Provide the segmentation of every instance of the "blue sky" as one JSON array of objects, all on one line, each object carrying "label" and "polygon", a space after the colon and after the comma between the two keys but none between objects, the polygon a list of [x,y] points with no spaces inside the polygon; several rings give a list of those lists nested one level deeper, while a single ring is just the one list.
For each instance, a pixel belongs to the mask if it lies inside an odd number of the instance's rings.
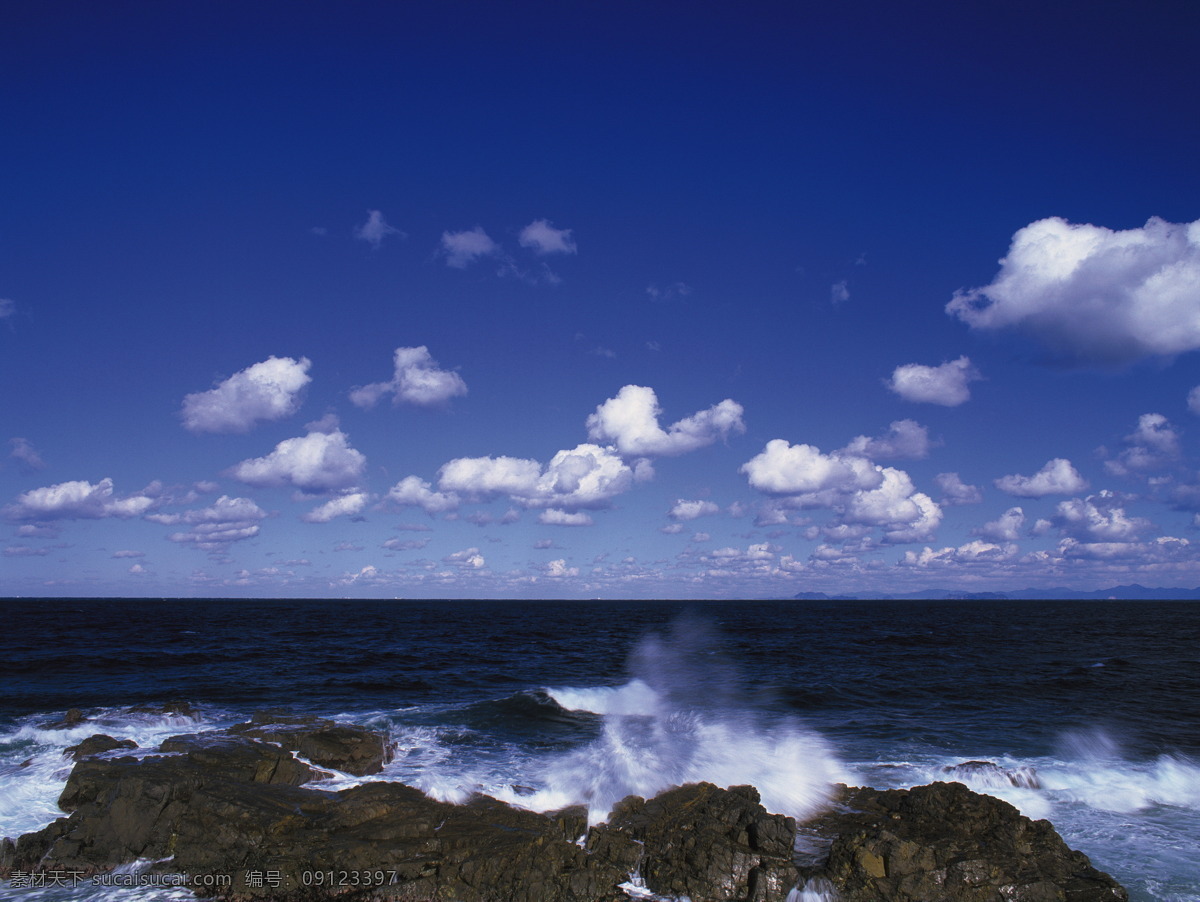
[{"label": "blue sky", "polygon": [[0,39],[4,190],[0,207],[0,593],[8,595],[299,596],[773,597],[805,592],[999,591],[1047,586],[1200,585],[1200,237],[1197,15],[1191,3],[931,4],[464,3],[432,4],[40,4],[12,13]]}]

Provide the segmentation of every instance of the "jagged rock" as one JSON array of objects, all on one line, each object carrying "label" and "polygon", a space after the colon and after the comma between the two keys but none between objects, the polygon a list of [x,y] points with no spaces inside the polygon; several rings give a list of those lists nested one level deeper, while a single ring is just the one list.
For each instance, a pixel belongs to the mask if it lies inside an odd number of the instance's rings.
[{"label": "jagged rock", "polygon": [[146,704],[134,706],[128,709],[126,713],[138,714],[172,715],[190,717],[194,717],[196,712],[190,703],[185,700],[174,699],[159,705]]},{"label": "jagged rock", "polygon": [[727,791],[705,782],[669,790],[648,801],[632,796],[616,805],[607,827],[631,837],[646,847],[640,875],[655,893],[688,897],[695,902],[726,902],[731,899],[755,902],[782,902],[796,881],[796,870],[792,860],[795,823],[791,818],[767,813],[760,803],[758,791],[752,786],[734,787]]},{"label": "jagged rock", "polygon": [[331,768],[358,776],[379,773],[390,758],[386,737],[358,725],[339,723],[316,717],[295,716],[273,712],[257,712],[250,722],[232,727],[230,732],[279,744],[282,748],[295,752],[319,766]]},{"label": "jagged rock", "polygon": [[[140,859],[158,862],[156,868],[198,876],[227,875],[233,883],[214,892],[228,902],[272,902],[457,900],[461,902],[626,902],[619,885],[638,873],[651,892],[699,902],[782,902],[799,880],[833,887],[843,902],[1125,902],[1125,891],[1062,842],[1048,822],[1025,819],[1011,806],[952,783],[902,790],[841,789],[835,809],[799,828],[808,852],[798,871],[792,855],[798,828],[790,818],[766,813],[753,786],[723,790],[705,782],[671,789],[649,800],[629,796],[617,805],[608,823],[588,828],[584,807],[539,815],[480,795],[461,805],[440,802],[399,783],[375,782],[334,793],[303,785],[316,773],[284,748],[251,736],[248,729],[172,737],[149,757],[84,758],[75,765],[59,803],[69,814],[41,830],[0,844],[0,878],[17,871],[92,874]],[[292,724],[298,738],[327,731],[326,723]]]},{"label": "jagged rock", "polygon": [[63,729],[70,729],[88,720],[79,708],[72,708],[67,711],[62,720],[47,726],[46,729],[58,730]]},{"label": "jagged rock", "polygon": [[134,749],[138,747],[136,742],[130,739],[118,740],[106,734],[95,734],[76,745],[67,748],[64,753],[70,756],[77,761],[87,757],[118,749]]},{"label": "jagged rock", "polygon": [[1127,901],[1127,893],[1110,877],[1094,868],[1084,853],[1070,850],[1047,820],[1030,820],[1005,801],[973,792],[960,783],[936,783],[907,790],[842,789],[837,808],[802,827],[802,846],[809,854],[799,870],[808,879],[828,878],[842,902],[1114,902]]},{"label": "jagged rock", "polygon": [[987,787],[998,787],[1009,786],[1035,789],[1040,788],[1040,782],[1037,777],[1035,768],[1027,766],[1013,769],[1004,768],[994,762],[973,760],[954,765],[945,766],[941,769],[943,773],[955,780],[962,779],[971,780],[977,784]]}]

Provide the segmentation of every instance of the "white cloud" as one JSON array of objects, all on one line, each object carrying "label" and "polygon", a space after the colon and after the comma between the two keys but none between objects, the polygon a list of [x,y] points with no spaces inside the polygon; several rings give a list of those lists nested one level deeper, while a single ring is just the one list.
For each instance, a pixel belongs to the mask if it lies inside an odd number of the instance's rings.
[{"label": "white cloud", "polygon": [[835,306],[849,300],[850,296],[848,288],[848,280],[841,280],[831,285],[831,301]]},{"label": "white cloud", "polygon": [[506,457],[460,458],[446,463],[439,472],[439,489],[469,497],[484,499],[504,494],[525,507],[551,507],[569,509],[606,507],[613,497],[629,490],[635,481],[635,473],[612,449],[585,443],[573,449],[559,451],[544,468],[535,460]]},{"label": "white cloud", "polygon": [[220,496],[210,507],[173,514],[150,514],[145,519],[164,525],[187,525],[192,529],[170,534],[167,538],[171,541],[182,544],[189,544],[199,549],[212,552],[226,550],[231,543],[255,537],[260,533],[259,522],[267,517],[267,513],[258,507],[252,500],[238,497]]},{"label": "white cloud", "polygon": [[1127,542],[1153,527],[1149,521],[1138,517],[1129,517],[1114,495],[1108,492],[1102,492],[1084,499],[1072,499],[1058,503],[1052,522],[1064,535],[1087,542]]},{"label": "white cloud", "polygon": [[935,484],[941,489],[943,496],[941,503],[945,505],[954,505],[978,503],[982,501],[982,494],[976,486],[965,484],[957,473],[939,473],[934,478]]},{"label": "white cloud", "polygon": [[591,526],[594,522],[591,516],[581,511],[572,512],[551,508],[541,512],[538,517],[538,522],[546,525],[569,526],[567,527]]},{"label": "white cloud", "polygon": [[403,540],[396,538],[390,538],[381,543],[381,547],[394,551],[400,551],[419,550],[424,548],[430,543],[431,539],[407,540]]},{"label": "white cloud", "polygon": [[478,547],[473,547],[445,556],[442,560],[446,563],[465,569],[483,569],[486,565],[485,559],[480,553]]},{"label": "white cloud", "polygon": [[1141,415],[1135,432],[1125,437],[1126,449],[1119,454],[1117,459],[1104,462],[1106,470],[1115,475],[1124,476],[1140,472],[1159,470],[1169,466],[1181,458],[1180,437],[1165,416],[1155,413]]},{"label": "white cloud", "polygon": [[1067,459],[1058,458],[1050,461],[1032,476],[1008,475],[996,480],[995,484],[998,489],[1012,495],[1022,497],[1039,498],[1054,494],[1074,494],[1087,488],[1088,483]]},{"label": "white cloud", "polygon": [[389,490],[387,499],[398,505],[419,507],[430,515],[455,510],[459,505],[459,499],[455,493],[443,493],[434,491],[429,483],[415,476],[407,476]]},{"label": "white cloud", "polygon": [[351,492],[335,497],[302,516],[303,521],[311,523],[326,523],[340,516],[353,516],[359,514],[363,511],[370,500],[369,492]]},{"label": "white cloud", "polygon": [[697,500],[693,501],[678,499],[667,515],[678,521],[689,521],[704,516],[718,513],[720,509],[718,505],[710,501]]},{"label": "white cloud", "polygon": [[374,248],[378,248],[384,239],[391,234],[404,237],[404,233],[388,224],[380,210],[368,210],[368,221],[355,230],[356,237],[369,243]]},{"label": "white cloud", "polygon": [[396,348],[394,354],[394,376],[389,382],[375,383],[352,390],[349,395],[351,402],[364,409],[372,407],[384,394],[393,394],[393,404],[408,403],[420,406],[435,406],[446,402],[453,397],[467,394],[467,385],[456,372],[441,369],[430,354],[426,346]]},{"label": "white cloud", "polygon": [[12,449],[9,456],[19,462],[23,468],[29,471],[42,470],[46,465],[40,455],[29,440],[23,437],[13,437],[9,442]]},{"label": "white cloud", "polygon": [[1177,224],[1152,217],[1144,227],[1120,231],[1053,217],[1032,223],[1016,233],[998,274],[988,286],[957,292],[945,309],[973,328],[983,330],[1016,329],[1035,338],[1065,360],[1083,363],[1121,364],[1146,356],[1172,355],[1200,348],[1200,223]]},{"label": "white cloud", "polygon": [[486,234],[482,227],[476,226],[473,230],[457,232],[444,232],[441,239],[441,251],[445,255],[447,266],[463,269],[480,258],[499,254],[500,247]]},{"label": "white cloud", "polygon": [[0,320],[6,319],[14,315],[17,306],[13,300],[5,298],[0,298]]},{"label": "white cloud", "polygon": [[104,478],[94,485],[86,481],[71,481],[31,490],[20,495],[13,504],[6,506],[3,511],[5,518],[12,520],[43,521],[61,519],[96,519],[111,518],[128,519],[144,514],[156,500],[143,494],[135,494],[120,498],[115,495],[112,478]]},{"label": "white cloud", "polygon": [[955,360],[934,367],[917,364],[909,364],[896,367],[888,384],[889,389],[907,401],[929,403],[945,406],[958,406],[970,399],[968,384],[982,377],[965,355]]},{"label": "white cloud", "polygon": [[927,546],[920,552],[907,551],[901,561],[901,566],[924,568],[965,564],[980,564],[1005,562],[1014,558],[1019,550],[1016,545],[1009,543],[1003,545],[974,540],[957,547],[946,547],[936,552]]},{"label": "white cloud", "polygon": [[278,420],[294,414],[301,404],[301,391],[312,379],[307,373],[311,365],[309,359],[278,358],[273,356],[233,375],[211,390],[187,395],[184,399],[181,414],[184,427],[194,432],[225,433],[246,433],[256,422]]},{"label": "white cloud", "polygon": [[929,438],[927,428],[910,419],[905,419],[892,422],[887,433],[874,439],[859,435],[848,444],[842,453],[874,459],[892,459],[897,458],[920,459],[927,457],[933,444]]},{"label": "white cloud", "polygon": [[990,539],[1009,542],[1016,541],[1020,536],[1020,530],[1026,519],[1023,509],[1018,506],[1007,509],[998,519],[989,522],[977,530],[977,534]]},{"label": "white cloud", "polygon": [[828,490],[842,492],[876,488],[882,481],[881,470],[863,457],[842,455],[838,452],[823,454],[819,448],[806,444],[791,445],[785,439],[775,439],[768,442],[764,451],[740,467],[740,472],[746,473],[752,487],[765,493],[784,495],[807,495]]},{"label": "white cloud", "polygon": [[842,518],[844,523],[877,526],[884,528],[884,539],[889,542],[910,542],[926,539],[935,531],[943,516],[940,507],[926,494],[917,492],[908,473],[886,466],[882,471],[883,481],[877,488],[855,492],[850,498]]},{"label": "white cloud", "polygon": [[577,577],[579,574],[579,569],[575,567],[568,567],[565,559],[558,559],[548,562],[545,566],[545,572],[546,576],[554,578],[571,577]]},{"label": "white cloud", "polygon": [[519,242],[521,246],[533,250],[536,254],[545,255],[558,253],[565,254],[577,254],[577,247],[570,229],[555,229],[545,218],[529,223],[519,234]]},{"label": "white cloud", "polygon": [[272,486],[291,485],[305,492],[320,492],[346,488],[356,483],[364,470],[366,459],[361,453],[349,446],[346,435],[339,430],[329,433],[314,432],[302,437],[288,439],[279,443],[273,452],[265,457],[245,460],[231,468],[230,474],[239,481],[256,486]]},{"label": "white cloud", "polygon": [[655,392],[650,387],[626,385],[612,398],[602,403],[586,421],[589,438],[595,441],[611,442],[621,454],[645,456],[678,455],[709,445],[733,432],[740,433],[745,431],[742,406],[729,399],[677,422],[665,430],[659,425],[658,418],[661,412]]}]

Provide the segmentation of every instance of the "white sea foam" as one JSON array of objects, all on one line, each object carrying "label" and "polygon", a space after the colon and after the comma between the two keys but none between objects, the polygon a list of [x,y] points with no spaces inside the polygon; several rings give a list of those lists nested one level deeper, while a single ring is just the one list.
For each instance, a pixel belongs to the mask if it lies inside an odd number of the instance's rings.
[{"label": "white sea foam", "polygon": [[542,788],[530,795],[501,794],[507,802],[546,811],[572,804],[586,804],[592,823],[605,819],[617,801],[631,794],[649,797],[675,785],[705,781],[724,787],[747,784],[755,785],[767,810],[800,818],[813,814],[829,800],[831,785],[843,774],[825,740],[794,719],[770,718],[752,707],[740,689],[736,672],[717,654],[715,638],[706,624],[685,619],[675,622],[666,636],[652,635],[639,644],[630,659],[631,681],[614,688],[546,690],[562,706],[602,715],[601,736],[589,745],[548,760],[537,781]]}]

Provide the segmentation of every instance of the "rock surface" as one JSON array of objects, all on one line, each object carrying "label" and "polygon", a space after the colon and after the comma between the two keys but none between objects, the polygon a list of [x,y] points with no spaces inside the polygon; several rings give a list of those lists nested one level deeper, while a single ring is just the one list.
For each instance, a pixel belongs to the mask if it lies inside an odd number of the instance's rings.
[{"label": "rock surface", "polygon": [[649,800],[630,796],[618,804],[607,823],[589,828],[583,806],[546,814],[517,809],[482,795],[460,806],[432,800],[414,788],[391,782],[369,783],[335,793],[304,785],[321,775],[289,751],[317,735],[340,750],[374,747],[365,730],[272,715],[236,729],[173,737],[150,756],[84,758],[75,765],[59,803],[70,815],[15,842],[0,841],[0,876],[56,872],[90,876],[142,858],[165,872],[187,874],[196,892],[230,900],[309,902],[325,899],[484,902],[615,902],[629,898],[619,887],[637,875],[652,893],[700,902],[784,902],[797,882],[827,880],[842,902],[871,900],[1001,902],[1122,902],[1122,889],[1065,846],[1047,822],[1031,822],[1006,804],[950,783],[891,791],[843,788],[835,809],[800,828],[804,860],[794,858],[798,829],[790,818],[766,813],[753,786],[724,790],[705,782],[668,790]]},{"label": "rock surface", "polygon": [[137,749],[137,743],[131,739],[119,740],[106,734],[95,734],[76,745],[67,748],[64,753],[77,761],[87,757],[118,749]]},{"label": "rock surface", "polygon": [[801,874],[809,880],[829,880],[842,902],[1037,902],[1125,902],[1129,896],[1112,878],[1094,868],[1085,854],[1069,849],[1048,821],[1029,819],[1005,801],[973,792],[960,783],[935,783],[906,790],[880,790],[842,787],[835,809],[804,825],[800,830]]}]

